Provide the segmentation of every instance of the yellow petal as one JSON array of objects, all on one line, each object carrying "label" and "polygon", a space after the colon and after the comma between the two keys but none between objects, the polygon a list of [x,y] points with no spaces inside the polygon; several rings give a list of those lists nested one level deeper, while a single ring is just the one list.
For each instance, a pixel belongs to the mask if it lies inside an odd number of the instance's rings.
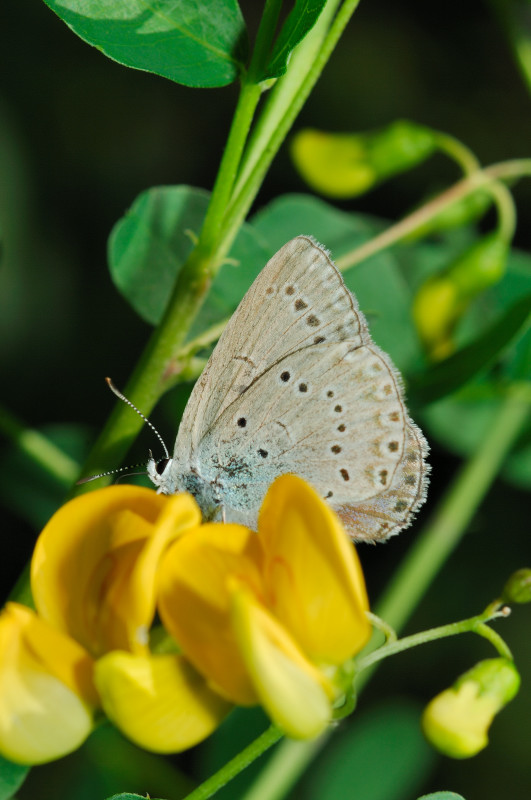
[{"label": "yellow petal", "polygon": [[228,579],[234,575],[247,584],[258,597],[263,596],[260,566],[262,554],[256,535],[238,524],[205,524],[198,530],[174,543],[163,559],[159,573],[159,612],[165,627],[177,641],[185,655],[208,680],[214,689],[233,702],[247,706],[258,701],[250,681],[235,640],[230,617],[230,597],[227,586]]},{"label": "yellow petal", "polygon": [[83,644],[95,656],[117,647],[143,653],[146,649],[147,633],[155,611],[155,573],[162,553],[172,540],[200,524],[200,512],[192,496],[184,494],[167,497],[149,489],[130,486],[112,486],[79,497],[66,504],[54,515],[39,537],[33,556],[31,570],[31,584],[37,610],[42,617]]},{"label": "yellow petal", "polygon": [[369,638],[371,630],[365,612],[369,607],[362,570],[355,549],[349,541],[338,517],[307,483],[294,475],[283,475],[273,483],[264,500],[259,516],[258,527],[265,553],[265,580],[268,591],[268,604],[282,624],[287,628],[309,658],[316,663],[341,664],[362,648]]},{"label": "yellow petal", "polygon": [[10,602],[0,616],[0,754],[16,762],[27,764],[38,764],[59,758],[79,747],[91,731],[93,724],[93,707],[97,701],[92,682],[92,663],[90,657],[77,643],[46,625],[30,609]]},{"label": "yellow petal", "polygon": [[233,621],[237,637],[246,666],[252,679],[261,703],[273,721],[291,738],[312,738],[320,733],[331,719],[331,705],[330,700],[334,693],[326,678],[305,658],[289,635],[269,613],[258,604],[250,592],[241,586],[232,593]]},{"label": "yellow petal", "polygon": [[230,705],[210,689],[203,678],[179,655],[138,656],[115,650],[102,658],[95,665],[95,680],[101,696],[104,709],[108,716],[127,737],[140,746],[151,751],[163,753],[176,752],[189,748],[206,738],[218,726],[230,709]]}]

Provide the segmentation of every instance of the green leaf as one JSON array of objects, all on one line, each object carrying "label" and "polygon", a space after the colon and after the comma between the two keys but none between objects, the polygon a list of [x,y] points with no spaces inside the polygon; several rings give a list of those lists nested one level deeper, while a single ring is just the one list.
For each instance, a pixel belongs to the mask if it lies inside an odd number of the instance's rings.
[{"label": "green leaf", "polygon": [[95,46],[110,58],[126,66],[152,72],[182,84],[194,87],[214,87],[228,85],[237,78],[246,56],[246,37],[244,21],[237,0],[209,0],[208,4],[193,0],[79,0],[45,0],[46,4],[83,40]]},{"label": "green leaf", "polygon": [[264,79],[279,77],[286,72],[289,59],[293,50],[304,38],[314,26],[326,4],[327,0],[296,0],[294,7],[288,16],[275,42],[271,56],[264,75]]},{"label": "green leaf", "polygon": [[[121,793],[119,794],[115,794],[106,800],[146,800],[146,795],[140,795],[129,793]],[[155,798],[152,799],[155,800]]]},{"label": "green leaf", "polygon": [[0,756],[0,800],[7,800],[15,794],[23,783],[30,769],[30,767],[14,763]]},{"label": "green leaf", "polygon": [[442,361],[429,368],[424,372],[412,377],[408,382],[409,391],[418,402],[429,403],[439,399],[455,391],[492,362],[524,328],[528,328],[531,317],[531,293],[515,303],[480,336],[473,342]]},{"label": "green leaf", "polygon": [[339,798],[358,797],[364,800],[410,800],[421,787],[432,767],[436,757],[420,732],[419,720],[422,709],[412,702],[391,699],[386,704],[367,713],[356,715],[348,726],[335,737],[333,748],[326,750],[309,773],[305,785],[305,796],[312,800],[335,800]]},{"label": "green leaf", "polygon": [[[358,299],[361,308],[368,319],[371,334],[378,345],[391,355],[398,368],[402,370],[413,369],[421,359],[419,344],[410,317],[411,291],[393,254],[386,252],[374,256],[343,274],[345,282]],[[291,238],[300,234],[311,235],[327,248],[335,261],[379,233],[384,223],[366,216],[342,212],[325,202],[309,195],[293,194],[280,197],[260,211],[250,220],[250,224],[267,241],[272,254]]]},{"label": "green leaf", "polygon": [[[180,270],[193,247],[193,238],[199,233],[209,200],[208,192],[186,186],[156,187],[140,194],[127,213],[114,227],[109,240],[109,261],[111,274],[115,285],[141,317],[152,324],[157,324],[161,319]],[[217,274],[208,297],[190,333],[191,337],[231,314],[254,279],[271,255],[256,232],[249,225],[243,225],[229,254],[231,261],[224,264]]]},{"label": "green leaf", "polygon": [[417,800],[465,800],[462,795],[449,791],[439,791],[428,795],[424,795]]}]

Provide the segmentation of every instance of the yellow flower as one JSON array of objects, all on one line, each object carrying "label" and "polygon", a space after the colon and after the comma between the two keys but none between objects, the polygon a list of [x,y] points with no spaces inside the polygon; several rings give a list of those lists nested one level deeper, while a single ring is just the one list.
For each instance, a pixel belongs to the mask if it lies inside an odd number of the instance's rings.
[{"label": "yellow flower", "polygon": [[369,608],[362,573],[356,554],[337,517],[309,485],[294,475],[285,475],[276,480],[267,494],[259,516],[258,535],[238,525],[210,523],[173,543],[163,559],[160,572],[159,611],[164,624],[180,645],[184,654],[217,692],[233,702],[248,705],[260,702],[279,726],[291,737],[309,738],[320,732],[331,719],[333,702],[341,691],[335,682],[339,667],[365,646],[371,631],[365,612]]},{"label": "yellow flower", "polygon": [[[21,606],[10,606],[5,613],[0,630],[9,658],[4,658],[0,675],[0,752],[10,758],[30,764],[56,758],[78,747],[92,728],[92,706],[101,706],[128,737],[147,748],[166,752],[188,748],[210,734],[227,712],[229,705],[206,686],[204,679],[179,654],[150,655],[147,636],[155,613],[155,580],[160,559],[168,544],[186,532],[198,530],[201,520],[199,509],[190,495],[162,496],[152,490],[129,486],[114,486],[76,498],[60,509],[45,527],[37,543],[31,565],[31,584],[38,616]],[[91,693],[87,701],[87,680]],[[85,680],[80,684],[79,669]]]},{"label": "yellow flower", "polygon": [[153,490],[131,486],[111,486],[76,498],[59,509],[42,531],[35,548],[31,565],[31,587],[37,611],[42,618],[80,643],[96,658],[111,650],[120,649],[140,654],[148,653],[148,634],[155,612],[155,576],[162,553],[169,543],[187,531],[198,527],[201,522],[200,512],[192,496],[184,494],[170,497],[156,494]]},{"label": "yellow flower", "polygon": [[[336,516],[303,480],[286,475],[273,484],[260,513],[258,535],[238,525],[201,524],[200,510],[191,495],[162,496],[150,489],[127,486],[106,488],[70,501],[53,516],[38,539],[31,566],[31,584],[37,613],[11,603],[0,618],[0,753],[21,763],[38,763],[57,758],[78,747],[91,731],[94,711],[100,708],[133,742],[157,752],[174,752],[194,745],[213,732],[234,702],[246,705],[260,702],[288,735],[307,738],[316,734],[329,722],[339,692],[338,669],[366,643],[370,631],[365,611],[368,607],[361,568]],[[181,651],[154,655],[149,650],[149,631],[155,617],[158,585],[160,614]]]},{"label": "yellow flower", "polygon": [[92,729],[94,708],[99,704],[92,682],[92,660],[86,651],[72,639],[47,625],[30,609],[15,603],[9,603],[0,615],[0,753],[15,762],[33,764],[46,762],[61,757],[80,746]]}]

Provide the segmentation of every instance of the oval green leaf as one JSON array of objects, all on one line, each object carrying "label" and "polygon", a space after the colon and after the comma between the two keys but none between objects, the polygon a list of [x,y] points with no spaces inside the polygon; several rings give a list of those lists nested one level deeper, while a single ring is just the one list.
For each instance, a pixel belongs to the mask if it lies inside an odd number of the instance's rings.
[{"label": "oval green leaf", "polygon": [[294,7],[288,16],[275,42],[269,62],[264,75],[264,79],[276,78],[286,73],[289,59],[293,50],[305,37],[314,26],[328,0],[296,0]]},{"label": "oval green leaf", "polygon": [[181,0],[177,3],[172,0],[43,0],[83,41],[95,46],[110,58],[126,66],[154,73],[185,85],[195,87],[214,87],[228,85],[237,78],[246,58],[247,44],[245,24],[237,0],[211,0],[207,3],[199,3],[195,0]]},{"label": "oval green leaf", "polygon": [[116,794],[106,799],[108,800],[146,800],[146,795],[140,795],[129,793],[119,793],[121,794]]},{"label": "oval green leaf", "polygon": [[[187,186],[170,187],[155,187],[140,194],[127,213],[114,227],[109,240],[108,254],[112,279],[119,290],[141,317],[152,324],[157,324],[161,319],[181,268],[193,247],[193,240],[199,233],[209,200],[209,193]],[[245,292],[271,255],[260,236],[249,225],[243,225],[229,253],[229,259],[217,273],[207,299],[190,333],[192,337],[206,328],[219,322],[232,314]]]},{"label": "oval green leaf", "polygon": [[449,791],[440,791],[423,796],[417,799],[419,800],[465,800],[462,795]]}]

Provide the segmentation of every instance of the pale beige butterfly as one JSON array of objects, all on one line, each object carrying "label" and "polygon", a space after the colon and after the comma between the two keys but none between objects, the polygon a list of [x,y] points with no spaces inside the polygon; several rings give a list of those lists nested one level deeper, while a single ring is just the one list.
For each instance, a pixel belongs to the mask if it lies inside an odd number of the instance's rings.
[{"label": "pale beige butterfly", "polygon": [[401,378],[389,357],[372,342],[365,318],[326,251],[309,236],[298,236],[280,249],[265,266],[244,297],[224,331],[188,401],[177,436],[173,458],[148,462],[148,474],[161,493],[192,492],[207,519],[223,519],[256,528],[258,511],[268,487],[279,474],[294,473],[306,479],[337,512],[354,541],[381,541],[405,528],[425,498],[428,468],[425,462],[428,448],[421,430],[411,421],[404,401]]}]

